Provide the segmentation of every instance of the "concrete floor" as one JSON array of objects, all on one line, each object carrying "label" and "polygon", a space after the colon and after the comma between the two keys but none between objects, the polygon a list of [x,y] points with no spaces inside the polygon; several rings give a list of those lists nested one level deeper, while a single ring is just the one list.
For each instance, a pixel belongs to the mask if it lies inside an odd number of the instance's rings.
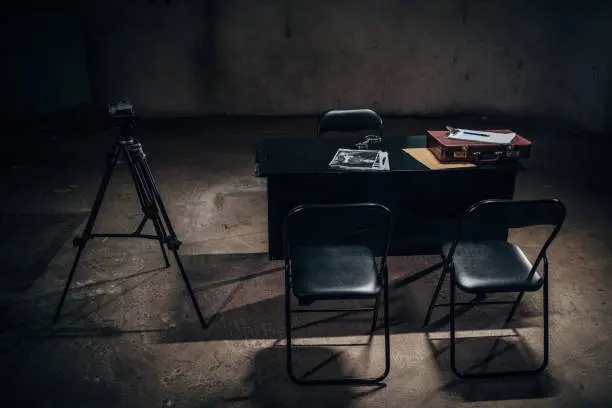
[{"label": "concrete floor", "polygon": [[[281,263],[267,261],[265,181],[253,178],[253,151],[256,140],[263,135],[307,135],[316,127],[313,119],[221,119],[204,121],[148,122],[138,129],[179,238],[184,242],[181,255],[206,317],[214,320],[206,332],[199,327],[176,267],[165,269],[156,243],[114,239],[93,241],[88,247],[69,294],[60,323],[52,328],[50,321],[75,253],[70,237],[82,230],[101,176],[104,154],[115,138],[107,132],[13,131],[12,147],[1,169],[0,223],[3,233],[1,237],[0,310],[3,325],[0,334],[3,399],[12,406],[123,407],[311,407],[448,407],[467,406],[534,407],[609,407],[612,394],[611,343],[612,318],[610,301],[612,256],[609,181],[602,172],[607,163],[601,138],[545,123],[511,121],[515,129],[534,141],[534,154],[517,185],[518,198],[560,197],[570,210],[563,232],[551,248],[551,359],[548,371],[534,379],[459,382],[450,372],[443,310],[438,311],[429,335],[420,326],[439,271],[421,272],[439,262],[436,256],[392,258],[392,369],[384,388],[300,387],[290,383],[284,371],[283,324],[283,283]],[[307,328],[295,334],[304,345],[296,352],[296,372],[304,371],[326,358],[331,359],[319,375],[374,374],[381,369],[382,339],[380,330],[371,346],[341,347],[337,344],[364,343],[369,316],[356,316]],[[541,356],[541,295],[528,295],[513,325],[520,336],[502,337],[503,351],[490,365],[490,369],[528,364]],[[97,223],[98,231],[128,231],[141,219],[130,180],[123,169],[116,173]],[[471,310],[462,315],[459,324],[464,335],[497,333],[507,309],[494,307]],[[387,119],[387,134],[414,134],[437,124],[433,120]],[[491,340],[480,337],[460,344],[461,365],[485,358]],[[539,230],[511,235],[532,254]],[[508,122],[493,123],[490,118],[486,126],[508,126]],[[337,358],[328,357],[336,350],[345,351]]]}]

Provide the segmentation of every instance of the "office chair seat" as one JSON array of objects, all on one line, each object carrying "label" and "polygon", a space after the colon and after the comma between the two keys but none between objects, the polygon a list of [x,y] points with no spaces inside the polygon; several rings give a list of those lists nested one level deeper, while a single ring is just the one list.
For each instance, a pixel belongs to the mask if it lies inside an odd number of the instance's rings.
[{"label": "office chair seat", "polygon": [[303,301],[370,298],[375,297],[382,290],[377,271],[377,267],[374,256],[367,247],[355,245],[345,246],[297,246],[293,248],[291,266],[294,275],[292,283],[294,295],[299,299]]},{"label": "office chair seat", "polygon": [[[527,281],[532,265],[518,246],[504,241],[480,241],[476,242],[458,242],[453,258],[453,265],[457,286],[462,290],[469,293],[513,292],[536,291],[542,286],[543,281],[541,276],[536,272],[530,282]],[[442,248],[442,255],[445,260],[453,243],[445,243]]]}]

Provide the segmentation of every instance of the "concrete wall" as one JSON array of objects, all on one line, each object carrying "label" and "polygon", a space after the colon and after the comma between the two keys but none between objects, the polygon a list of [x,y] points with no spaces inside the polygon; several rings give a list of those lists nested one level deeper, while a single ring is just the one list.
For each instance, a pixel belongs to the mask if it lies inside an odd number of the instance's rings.
[{"label": "concrete wall", "polygon": [[2,63],[2,74],[0,78],[0,108],[3,113],[9,112],[20,115],[27,115],[31,113],[45,113],[68,109],[89,104],[91,100],[90,87],[84,45],[82,39],[79,19],[64,13],[43,13],[21,14],[0,23],[0,56]]},{"label": "concrete wall", "polygon": [[372,106],[384,114],[426,114],[452,112],[471,112],[561,116],[600,130],[612,124],[612,48],[606,44],[612,35],[612,2],[601,0],[570,2],[550,0],[257,0],[111,0],[96,2],[74,0],[85,29],[90,60],[90,78],[95,100],[101,102],[122,97],[133,101],[142,115],[253,114],[259,115],[316,114],[331,107]]}]

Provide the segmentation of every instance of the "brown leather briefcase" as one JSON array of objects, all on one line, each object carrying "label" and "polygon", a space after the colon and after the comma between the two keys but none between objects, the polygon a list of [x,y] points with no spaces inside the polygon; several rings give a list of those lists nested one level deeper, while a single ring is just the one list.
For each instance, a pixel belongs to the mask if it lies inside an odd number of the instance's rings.
[{"label": "brown leather briefcase", "polygon": [[[529,159],[531,151],[531,142],[517,134],[509,144],[497,144],[450,139],[448,130],[441,131],[427,130],[427,147],[441,163],[458,162],[469,162],[478,164],[493,163],[509,160]],[[489,132],[500,132],[504,133],[511,132],[510,130],[486,130]]]}]

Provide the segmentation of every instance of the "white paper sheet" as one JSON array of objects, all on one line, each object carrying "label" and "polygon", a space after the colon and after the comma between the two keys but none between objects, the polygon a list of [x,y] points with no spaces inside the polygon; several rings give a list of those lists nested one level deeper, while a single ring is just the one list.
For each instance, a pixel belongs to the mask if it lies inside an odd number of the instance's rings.
[{"label": "white paper sheet", "polygon": [[[502,133],[490,132],[466,129],[457,129],[457,132],[449,135],[450,139],[471,141],[487,143],[498,144],[508,144],[512,141],[516,134],[517,133],[512,132],[508,133]],[[468,133],[477,133],[480,135],[473,135]]]}]

